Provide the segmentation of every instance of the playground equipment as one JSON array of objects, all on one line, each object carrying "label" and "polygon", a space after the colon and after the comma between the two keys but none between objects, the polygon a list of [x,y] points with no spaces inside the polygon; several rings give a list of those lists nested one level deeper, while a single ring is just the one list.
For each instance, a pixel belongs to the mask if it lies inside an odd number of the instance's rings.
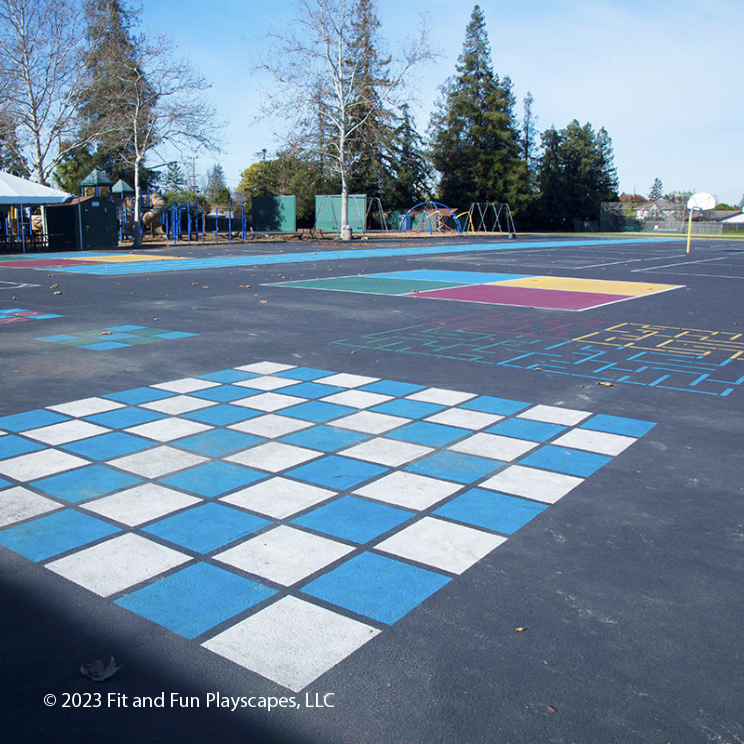
[{"label": "playground equipment", "polygon": [[462,233],[462,227],[455,211],[443,204],[431,200],[417,205],[400,218],[399,232],[405,232],[422,233],[428,230],[429,234]]},{"label": "playground equipment", "polygon": [[154,229],[159,226],[161,215],[167,211],[167,203],[163,196],[157,192],[153,192],[149,194],[150,209],[142,215],[142,224],[147,228]]},{"label": "playground equipment", "polygon": [[507,233],[511,239],[516,233],[512,216],[509,205],[505,203],[484,202],[480,203],[474,202],[467,213],[463,213],[457,217],[468,215],[465,221],[469,226],[468,232],[492,232]]}]

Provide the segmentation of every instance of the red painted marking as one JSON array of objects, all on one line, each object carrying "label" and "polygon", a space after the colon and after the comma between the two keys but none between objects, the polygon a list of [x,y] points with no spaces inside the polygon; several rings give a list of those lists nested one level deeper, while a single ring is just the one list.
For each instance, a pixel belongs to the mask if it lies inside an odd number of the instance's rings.
[{"label": "red painted marking", "polygon": [[493,285],[472,285],[463,287],[457,287],[419,292],[415,296],[451,300],[547,309],[574,310],[582,310],[629,298],[632,296],[599,293],[581,292]]},{"label": "red painted marking", "polygon": [[100,264],[100,261],[89,261],[78,259],[69,259],[63,258],[61,259],[31,259],[16,261],[8,261],[0,262],[0,267],[21,268],[52,268],[79,265],[85,265]]}]

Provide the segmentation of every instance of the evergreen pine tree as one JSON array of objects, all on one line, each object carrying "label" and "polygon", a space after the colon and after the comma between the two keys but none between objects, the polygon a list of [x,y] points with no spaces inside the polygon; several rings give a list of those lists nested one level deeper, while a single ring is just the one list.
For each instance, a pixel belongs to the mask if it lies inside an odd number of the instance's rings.
[{"label": "evergreen pine tree", "polygon": [[390,165],[394,175],[389,191],[385,193],[384,207],[395,209],[408,209],[426,200],[429,196],[430,170],[424,154],[422,138],[415,129],[408,105],[404,103],[402,107],[402,117],[400,125],[393,131],[393,152]]},{"label": "evergreen pine tree", "polygon": [[649,201],[658,201],[663,198],[663,186],[662,182],[659,178],[655,178],[655,179],[648,196]]},{"label": "evergreen pine tree", "polygon": [[457,74],[444,85],[438,108],[433,114],[430,127],[432,160],[441,177],[439,189],[441,200],[449,206],[465,210],[473,202],[508,202],[515,212],[521,205],[527,192],[527,167],[521,156],[518,126],[513,112],[514,98],[508,76],[502,82],[492,69],[490,49],[483,11],[476,4],[466,31],[465,43],[456,68]]}]

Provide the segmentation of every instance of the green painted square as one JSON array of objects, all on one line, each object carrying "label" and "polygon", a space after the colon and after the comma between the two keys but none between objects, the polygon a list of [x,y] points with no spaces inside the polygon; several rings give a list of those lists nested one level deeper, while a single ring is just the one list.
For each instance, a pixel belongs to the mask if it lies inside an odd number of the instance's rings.
[{"label": "green painted square", "polygon": [[282,286],[292,286],[331,290],[391,295],[402,295],[411,293],[415,290],[422,291],[460,286],[460,283],[448,282],[398,279],[365,276],[349,276],[347,277],[331,277],[323,279],[282,283]]}]

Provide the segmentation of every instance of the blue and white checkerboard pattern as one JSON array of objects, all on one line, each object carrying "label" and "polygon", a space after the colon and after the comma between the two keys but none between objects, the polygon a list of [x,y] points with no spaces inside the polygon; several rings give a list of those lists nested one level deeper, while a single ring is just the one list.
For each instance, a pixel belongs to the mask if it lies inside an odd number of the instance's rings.
[{"label": "blue and white checkerboard pattern", "polygon": [[299,691],[449,583],[655,426],[651,422],[324,370],[263,362],[0,417],[0,545],[87,589],[293,691]]}]

